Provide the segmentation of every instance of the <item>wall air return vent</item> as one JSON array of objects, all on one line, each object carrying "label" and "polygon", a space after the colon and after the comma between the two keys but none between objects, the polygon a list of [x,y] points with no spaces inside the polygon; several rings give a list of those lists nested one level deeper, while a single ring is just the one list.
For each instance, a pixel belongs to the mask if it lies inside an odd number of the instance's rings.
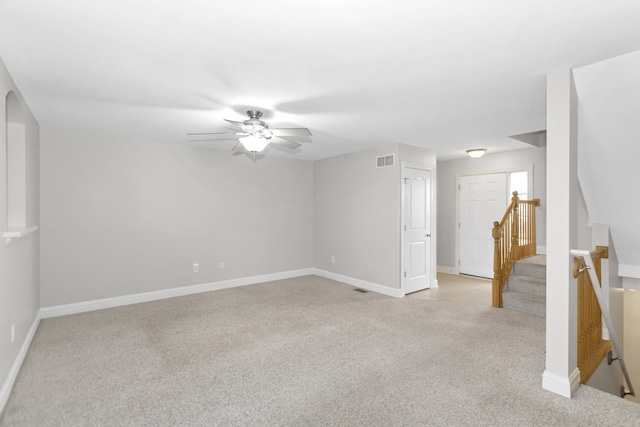
[{"label": "wall air return vent", "polygon": [[389,155],[385,156],[377,157],[377,166],[378,168],[383,167],[393,166],[394,164],[394,155]]}]

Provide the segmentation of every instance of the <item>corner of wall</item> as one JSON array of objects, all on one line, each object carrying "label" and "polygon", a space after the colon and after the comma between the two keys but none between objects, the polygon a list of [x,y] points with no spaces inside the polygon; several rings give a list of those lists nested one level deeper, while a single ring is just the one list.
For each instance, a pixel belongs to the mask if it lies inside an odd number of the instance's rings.
[{"label": "corner of wall", "polygon": [[[0,329],[4,331],[15,330],[15,336],[12,341],[8,340],[0,344],[0,411],[7,399],[39,321],[39,242],[39,232],[34,232],[8,244],[0,243]],[[0,115],[0,229],[5,232],[9,223],[7,215],[8,198],[7,189],[7,103],[6,95],[10,92],[17,105],[20,122],[25,127],[24,146],[24,178],[27,191],[24,210],[25,220],[38,221],[39,215],[39,125],[0,58],[0,94],[4,95],[1,101]]]}]

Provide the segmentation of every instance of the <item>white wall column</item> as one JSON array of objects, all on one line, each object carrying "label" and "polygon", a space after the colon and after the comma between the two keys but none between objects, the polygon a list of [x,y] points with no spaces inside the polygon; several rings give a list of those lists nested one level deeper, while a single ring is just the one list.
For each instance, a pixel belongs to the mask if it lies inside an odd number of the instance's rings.
[{"label": "white wall column", "polygon": [[546,368],[543,375],[542,388],[570,398],[580,384],[580,374],[577,368],[577,291],[572,274],[572,258],[569,251],[577,246],[577,196],[579,191],[577,175],[577,97],[572,72],[569,68],[549,72],[547,79],[547,276],[546,317]]}]

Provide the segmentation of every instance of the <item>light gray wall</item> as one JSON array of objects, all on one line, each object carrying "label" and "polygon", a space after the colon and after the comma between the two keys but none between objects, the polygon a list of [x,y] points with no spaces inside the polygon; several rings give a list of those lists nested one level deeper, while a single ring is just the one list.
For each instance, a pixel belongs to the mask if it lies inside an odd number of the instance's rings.
[{"label": "light gray wall", "polygon": [[[589,250],[594,250],[595,247],[592,241],[592,233],[588,209],[587,209],[585,200],[582,192],[580,186],[578,186],[577,203],[576,209],[577,211],[577,220],[575,225],[577,232],[577,247],[574,249]],[[607,243],[604,245],[608,245],[608,241]]]},{"label": "light gray wall", "polygon": [[[35,318],[39,307],[39,234],[36,232],[7,244],[0,243],[0,388],[5,383],[12,366]],[[14,83],[4,65],[0,60],[0,129],[0,229],[4,233],[7,221],[6,116],[6,96],[11,90],[15,93],[21,106],[26,128],[26,154],[27,216],[28,226],[39,225],[39,126]],[[16,333],[15,342],[11,342],[11,324],[16,324]]]},{"label": "light gray wall", "polygon": [[595,222],[609,225],[621,264],[640,272],[640,233],[637,213],[640,209],[640,204],[635,185],[640,179],[640,170],[637,164],[640,157],[640,145],[637,138],[640,133],[640,121],[635,113],[640,109],[640,51],[575,69],[574,73],[579,99],[579,143],[578,174],[591,219]]},{"label": "light gray wall", "polygon": [[[43,128],[41,166],[42,181],[41,274],[43,307],[258,275],[313,267],[313,162],[265,156],[255,162],[244,156],[226,151]],[[193,263],[199,263],[199,273],[193,273]],[[221,262],[225,262],[225,270],[218,269]]]},{"label": "light gray wall", "polygon": [[[315,162],[314,180],[315,208],[315,267],[335,273],[393,288],[400,289],[400,204],[401,200],[400,165],[402,161],[424,164],[435,164],[435,154],[427,150],[400,144],[394,144],[322,160]],[[395,154],[395,163],[393,167],[376,168],[376,157]],[[336,263],[330,262],[333,255]]]},{"label": "light gray wall", "polygon": [[[315,267],[332,272],[394,288],[400,288],[399,276],[400,264],[399,252],[400,246],[399,226],[400,222],[399,169],[397,162],[393,167],[376,168],[376,157],[393,154],[398,158],[398,145],[392,145],[322,160],[315,162],[314,178],[315,210]],[[335,263],[331,263],[331,256],[335,256]]]},{"label": "light gray wall", "polygon": [[[438,243],[437,250],[438,256],[437,263],[439,267],[456,268],[456,237],[457,177],[467,174],[492,173],[526,167],[533,165],[533,198],[538,198],[542,201],[540,207],[536,208],[537,232],[537,246],[545,246],[546,238],[546,147],[539,148],[534,148],[486,155],[475,159],[469,157],[437,163],[437,187]],[[499,221],[501,217],[494,220]]]},{"label": "light gray wall", "polygon": [[430,150],[427,150],[423,148],[404,144],[398,144],[399,158],[400,162],[404,162],[415,163],[427,166],[433,166],[435,169],[436,163],[436,153]]}]

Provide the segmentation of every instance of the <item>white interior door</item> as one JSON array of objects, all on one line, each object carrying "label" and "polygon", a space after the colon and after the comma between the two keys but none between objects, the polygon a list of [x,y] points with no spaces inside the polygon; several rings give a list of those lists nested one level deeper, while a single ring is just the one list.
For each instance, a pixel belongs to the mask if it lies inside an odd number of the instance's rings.
[{"label": "white interior door", "polygon": [[403,275],[402,280],[403,290],[405,294],[417,291],[431,287],[430,281],[431,275],[431,232],[431,171],[406,167],[404,167],[404,201],[403,235]]},{"label": "white interior door", "polygon": [[507,173],[501,173],[484,175],[464,176],[459,178],[459,273],[489,278],[493,278],[493,252],[494,244],[492,236],[493,221],[500,221],[505,212],[507,205]]}]

